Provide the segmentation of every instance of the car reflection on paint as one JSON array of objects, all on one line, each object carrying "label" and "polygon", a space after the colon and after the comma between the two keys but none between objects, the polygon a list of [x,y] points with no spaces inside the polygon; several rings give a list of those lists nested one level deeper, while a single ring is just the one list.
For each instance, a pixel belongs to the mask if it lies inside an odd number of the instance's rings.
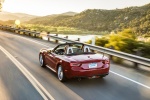
[{"label": "car reflection on paint", "polygon": [[110,63],[109,59],[102,54],[98,54],[91,52],[90,48],[87,46],[81,43],[64,43],[58,45],[53,49],[41,49],[39,55],[40,66],[43,67],[47,67],[49,68],[56,73],[57,73],[58,79],[61,81],[65,81],[66,79],[75,78],[95,78],[104,77],[109,74],[109,71]]}]

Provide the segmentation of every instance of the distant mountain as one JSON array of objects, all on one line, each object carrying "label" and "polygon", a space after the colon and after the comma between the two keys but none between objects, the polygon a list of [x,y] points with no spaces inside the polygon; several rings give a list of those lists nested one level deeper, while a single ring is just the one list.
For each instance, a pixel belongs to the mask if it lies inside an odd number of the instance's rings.
[{"label": "distant mountain", "polygon": [[144,33],[150,34],[150,2],[149,4],[139,7],[130,7],[122,9],[109,10],[95,9],[89,9],[77,14],[73,15],[63,14],[52,16],[46,16],[33,19],[32,19],[27,23],[35,24],[39,24],[55,26],[76,27],[75,28],[85,29],[95,31],[116,31],[121,30],[127,28],[132,28],[134,32],[138,33],[139,34],[146,34]]},{"label": "distant mountain", "polygon": [[72,17],[73,16],[77,14],[76,12],[64,12],[66,13],[58,14],[54,14],[41,17],[35,18],[36,19],[32,19],[27,23],[35,24],[39,24],[50,25],[48,24],[53,23],[54,26],[55,23],[59,23],[61,21],[62,23],[62,20],[67,20],[67,19]]},{"label": "distant mountain", "polygon": [[67,12],[60,14],[54,14],[41,17],[39,17],[32,19],[26,23],[35,24],[39,24],[50,25],[48,24],[53,23],[54,27],[55,25],[54,24],[59,22],[60,20],[62,23],[62,20],[66,20],[71,17],[77,14],[76,12],[73,12],[69,11],[71,12]]},{"label": "distant mountain", "polygon": [[78,14],[78,13],[70,11],[68,12],[63,13],[60,15],[64,15],[73,16],[77,14]]},{"label": "distant mountain", "polygon": [[31,20],[32,19],[38,17],[38,16],[31,15],[22,13],[13,13],[2,11],[4,12],[0,12],[0,20],[5,21],[11,20],[15,20],[18,19],[22,21],[22,22]]}]

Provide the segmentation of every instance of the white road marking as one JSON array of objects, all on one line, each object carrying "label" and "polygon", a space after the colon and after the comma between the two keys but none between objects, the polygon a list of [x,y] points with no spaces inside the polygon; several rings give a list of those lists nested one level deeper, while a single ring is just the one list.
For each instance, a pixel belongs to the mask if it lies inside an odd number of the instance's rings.
[{"label": "white road marking", "polygon": [[[33,42],[46,47],[50,47],[44,44],[34,40],[28,39],[24,37],[23,39]],[[20,37],[22,36],[17,36]]]},{"label": "white road marking", "polygon": [[[144,87],[148,89],[150,89],[150,86],[145,85],[141,83],[129,78],[117,73],[110,70],[110,72],[125,79],[137,84]],[[32,40],[24,37],[18,36],[19,37],[20,37],[29,41],[42,45],[46,47],[49,47],[47,45],[43,44],[38,41]]]},{"label": "white road marking", "polygon": [[148,89],[150,89],[150,86],[145,85],[141,83],[129,78],[119,74],[110,70],[110,72],[121,77],[130,81],[144,87]]},{"label": "white road marking", "polygon": [[9,34],[9,35],[18,37],[26,40],[40,45],[47,47],[50,47],[46,45],[42,43],[41,43],[38,41],[34,40],[24,37],[16,35]]},{"label": "white road marking", "polygon": [[6,56],[7,54],[7,56],[18,68],[25,76],[31,83],[43,98],[45,100],[50,100],[48,99],[55,100],[48,92],[37,80],[23,65],[17,60],[7,51],[1,46],[0,45],[0,49]]}]

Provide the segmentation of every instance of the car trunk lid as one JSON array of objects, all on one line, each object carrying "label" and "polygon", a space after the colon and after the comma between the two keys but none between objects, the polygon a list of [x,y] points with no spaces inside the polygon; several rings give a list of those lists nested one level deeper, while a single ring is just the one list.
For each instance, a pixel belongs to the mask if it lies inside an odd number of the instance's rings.
[{"label": "car trunk lid", "polygon": [[99,54],[85,54],[83,55],[77,55],[69,56],[69,58],[72,62],[73,61],[81,63],[87,63],[98,62],[102,60],[103,59],[103,55]]},{"label": "car trunk lid", "polygon": [[104,56],[100,54],[87,54],[83,55],[79,55],[69,56],[69,58],[71,61],[72,62],[80,64],[80,68],[81,67],[84,69],[88,69],[99,68],[103,66],[104,64],[103,65],[104,57]]}]

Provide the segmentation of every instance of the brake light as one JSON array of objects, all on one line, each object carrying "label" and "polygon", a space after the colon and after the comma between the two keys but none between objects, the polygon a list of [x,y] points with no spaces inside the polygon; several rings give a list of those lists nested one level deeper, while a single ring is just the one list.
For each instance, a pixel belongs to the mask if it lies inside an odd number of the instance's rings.
[{"label": "brake light", "polygon": [[103,62],[103,64],[109,64],[111,62],[109,60],[105,60],[101,62]]},{"label": "brake light", "polygon": [[80,66],[80,63],[70,63],[70,66]]},{"label": "brake light", "polygon": [[105,64],[109,64],[111,62],[109,60],[105,60]]}]

